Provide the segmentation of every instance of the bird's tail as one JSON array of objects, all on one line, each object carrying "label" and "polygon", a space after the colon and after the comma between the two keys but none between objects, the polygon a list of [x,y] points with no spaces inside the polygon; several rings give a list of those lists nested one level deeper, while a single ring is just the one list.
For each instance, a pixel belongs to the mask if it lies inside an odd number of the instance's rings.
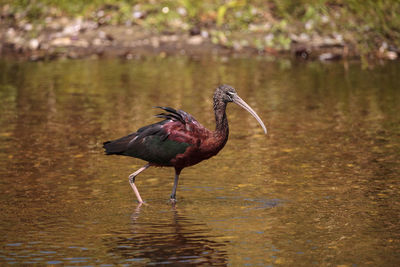
[{"label": "bird's tail", "polygon": [[126,136],[116,140],[111,141],[107,141],[103,143],[103,147],[105,150],[105,154],[107,155],[111,155],[115,154],[120,155],[127,151],[129,143],[132,139],[132,134],[127,136]]},{"label": "bird's tail", "polygon": [[115,152],[113,148],[113,141],[107,141],[103,143],[103,148],[105,149],[105,153],[106,155],[110,155],[115,154]]}]

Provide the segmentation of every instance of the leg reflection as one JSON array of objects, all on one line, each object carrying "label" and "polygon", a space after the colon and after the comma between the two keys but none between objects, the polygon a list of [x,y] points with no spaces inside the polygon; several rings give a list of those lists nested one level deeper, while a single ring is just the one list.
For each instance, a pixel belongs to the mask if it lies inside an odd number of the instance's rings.
[{"label": "leg reflection", "polygon": [[133,262],[140,264],[159,264],[164,265],[169,264],[176,265],[187,264],[219,265],[223,266],[227,265],[227,261],[226,242],[220,242],[221,238],[211,234],[212,229],[197,219],[192,219],[185,215],[183,210],[178,209],[175,205],[169,206],[162,205],[154,206],[148,206],[138,205],[135,209],[131,216],[132,220],[131,227],[114,235],[108,237],[104,240],[109,248],[108,253],[113,254],[113,257],[118,259],[118,264]]}]

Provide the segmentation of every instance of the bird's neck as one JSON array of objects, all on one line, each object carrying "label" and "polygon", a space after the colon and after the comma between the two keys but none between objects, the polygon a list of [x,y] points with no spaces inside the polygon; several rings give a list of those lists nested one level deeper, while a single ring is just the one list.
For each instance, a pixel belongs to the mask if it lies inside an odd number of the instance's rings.
[{"label": "bird's neck", "polygon": [[229,129],[228,122],[226,114],[226,105],[228,104],[222,101],[215,101],[214,99],[214,108],[216,123],[216,127],[215,134],[216,134],[224,139],[228,139]]}]

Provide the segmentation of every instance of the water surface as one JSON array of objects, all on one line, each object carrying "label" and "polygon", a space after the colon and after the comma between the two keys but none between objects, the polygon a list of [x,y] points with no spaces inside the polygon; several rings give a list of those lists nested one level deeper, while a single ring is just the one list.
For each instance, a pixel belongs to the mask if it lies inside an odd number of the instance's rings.
[{"label": "water surface", "polygon": [[[130,61],[120,60],[89,60],[37,62],[0,61],[0,262],[9,264],[118,265],[190,264],[194,265],[299,266],[397,266],[400,262],[400,104],[400,64],[388,63],[371,70],[362,70],[358,63],[334,63],[273,61],[263,58],[225,58],[147,57]],[[178,203],[174,207],[167,202],[172,188],[174,171],[169,168],[150,168],[137,177],[137,185],[147,205],[139,207],[127,180],[128,175],[146,163],[136,159],[103,155],[102,141],[120,137],[157,120],[152,116],[158,112],[152,106],[172,106],[189,112],[207,127],[214,128],[212,97],[215,86],[224,82],[235,87],[241,97],[255,109],[268,127],[269,133],[266,137],[254,118],[233,103],[227,108],[231,136],[224,149],[214,158],[183,170],[177,193]]]}]

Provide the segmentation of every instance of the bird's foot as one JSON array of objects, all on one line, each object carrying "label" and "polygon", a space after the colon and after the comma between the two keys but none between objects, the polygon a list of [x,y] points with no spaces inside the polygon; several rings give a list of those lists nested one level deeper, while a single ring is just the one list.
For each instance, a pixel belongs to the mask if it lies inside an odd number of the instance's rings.
[{"label": "bird's foot", "polygon": [[173,205],[175,205],[177,203],[177,199],[175,198],[170,198],[170,200],[168,202]]},{"label": "bird's foot", "polygon": [[150,205],[149,204],[143,201],[142,202],[138,201],[137,203],[139,208],[140,207],[143,205],[144,206]]}]

